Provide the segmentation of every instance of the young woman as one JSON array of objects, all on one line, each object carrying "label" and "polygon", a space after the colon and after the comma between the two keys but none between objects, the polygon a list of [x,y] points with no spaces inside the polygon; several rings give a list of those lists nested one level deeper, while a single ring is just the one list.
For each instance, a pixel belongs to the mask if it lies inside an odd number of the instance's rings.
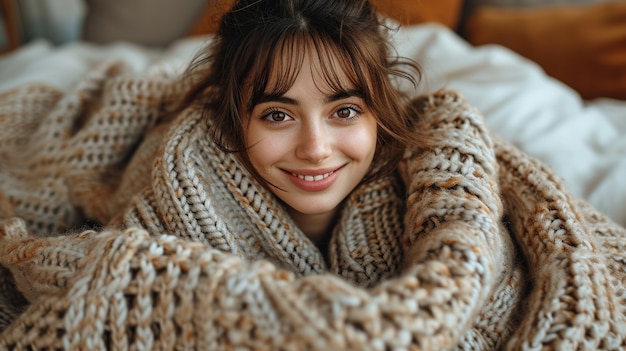
[{"label": "young woman", "polygon": [[[414,115],[408,102],[391,83],[391,77],[405,78],[416,86],[417,65],[408,60],[392,57],[393,51],[387,38],[387,29],[368,2],[288,1],[240,1],[222,20],[222,25],[207,57],[199,61],[191,74],[202,76],[190,100],[206,102],[206,118],[211,125],[210,136],[221,149],[234,153],[251,174],[281,200],[299,228],[318,245],[323,245],[329,238],[341,203],[358,184],[377,178],[394,170],[406,146],[417,138],[409,129]],[[207,86],[220,88],[206,92]]]},{"label": "young woman", "polygon": [[[571,196],[548,170],[488,133],[478,112],[454,92],[437,92],[410,101],[396,89],[404,78],[415,84],[420,76],[416,64],[394,57],[385,26],[367,0],[241,0],[225,15],[206,57],[197,60],[184,81],[150,77],[112,77],[114,68],[95,73],[75,94],[81,98],[57,105],[75,112],[95,108],[93,115],[66,120],[62,117],[81,115],[56,111],[51,126],[67,123],[73,133],[47,133],[24,169],[55,170],[36,174],[37,180],[48,187],[40,198],[17,196],[31,174],[18,171],[12,187],[5,187],[0,202],[4,220],[0,238],[1,294],[0,315],[7,325],[0,339],[1,348],[127,349],[216,349],[323,350],[583,348],[618,349],[625,346],[624,254],[626,233]],[[82,224],[85,218],[105,226],[98,231],[34,238],[27,233],[53,231]],[[28,216],[34,209],[55,208],[51,215]],[[61,135],[69,135],[63,143],[54,140]]]}]

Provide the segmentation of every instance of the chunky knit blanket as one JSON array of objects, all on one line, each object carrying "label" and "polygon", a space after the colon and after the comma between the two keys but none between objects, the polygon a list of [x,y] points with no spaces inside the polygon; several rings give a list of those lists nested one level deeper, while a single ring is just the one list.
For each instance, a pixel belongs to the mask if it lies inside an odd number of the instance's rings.
[{"label": "chunky knit blanket", "polygon": [[414,124],[424,143],[406,152],[396,174],[358,187],[346,200],[326,253],[322,253],[293,223],[280,203],[242,168],[234,155],[222,152],[211,143],[200,109],[193,103],[181,112],[175,108],[186,89],[185,81],[154,72],[143,75],[126,75],[118,64],[97,69],[66,94],[49,87],[31,85],[0,94],[0,349],[162,350],[177,349],[237,350],[392,350],[505,349],[620,350],[626,347],[626,231],[568,193],[560,179],[547,168],[488,132],[481,115],[453,91],[442,91],[414,99],[420,112]]}]

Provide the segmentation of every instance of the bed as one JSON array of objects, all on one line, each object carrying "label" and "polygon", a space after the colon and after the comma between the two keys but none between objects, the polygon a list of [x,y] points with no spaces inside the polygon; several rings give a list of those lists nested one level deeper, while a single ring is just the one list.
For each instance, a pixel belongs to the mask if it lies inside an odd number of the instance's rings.
[{"label": "bed", "polygon": [[[458,90],[483,113],[491,131],[548,165],[561,176],[573,194],[586,199],[595,207],[622,226],[626,226],[626,128],[626,101],[606,98],[585,100],[574,90],[547,75],[540,66],[503,47],[495,45],[472,46],[444,26],[433,23],[401,27],[393,36],[399,54],[416,60],[422,66],[424,74],[420,88],[424,92],[445,88]],[[0,93],[30,83],[43,83],[65,91],[70,90],[77,81],[96,65],[105,61],[124,61],[128,72],[146,74],[156,70],[175,75],[181,73],[199,49],[210,39],[210,36],[180,39],[165,48],[154,48],[131,43],[97,44],[77,42],[56,46],[46,41],[34,41],[9,54],[0,57]]]}]

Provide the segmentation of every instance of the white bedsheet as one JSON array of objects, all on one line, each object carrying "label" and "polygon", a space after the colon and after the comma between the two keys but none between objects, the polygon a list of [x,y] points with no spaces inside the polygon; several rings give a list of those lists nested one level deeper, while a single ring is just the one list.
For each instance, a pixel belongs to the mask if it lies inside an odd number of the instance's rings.
[{"label": "white bedsheet", "polygon": [[[399,54],[415,59],[421,64],[424,74],[422,89],[430,91],[442,88],[457,89],[482,111],[492,131],[548,165],[560,175],[574,194],[588,200],[597,208],[621,225],[626,226],[626,102],[606,99],[584,101],[573,91],[564,85],[546,76],[538,66],[501,47],[489,46],[478,48],[472,47],[446,28],[435,25],[422,25],[400,29],[395,37]],[[96,46],[79,42],[56,48],[45,42],[34,42],[7,56],[0,57],[0,92],[22,84],[37,82],[48,84],[64,90],[70,89],[77,80],[95,64],[104,60],[120,59],[128,62],[129,70],[139,72],[157,69],[177,74],[183,70],[203,43],[201,39],[188,39],[177,42],[168,49],[160,51],[123,43],[104,46]]]}]

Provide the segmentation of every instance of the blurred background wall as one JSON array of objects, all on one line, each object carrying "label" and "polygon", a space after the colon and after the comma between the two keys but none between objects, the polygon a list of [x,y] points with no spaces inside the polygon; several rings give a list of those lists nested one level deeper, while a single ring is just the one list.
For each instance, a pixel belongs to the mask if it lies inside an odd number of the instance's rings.
[{"label": "blurred background wall", "polygon": [[[96,43],[105,43],[124,40],[148,46],[163,46],[186,34],[202,14],[209,1],[205,0],[0,0],[0,45],[7,45],[11,33],[7,33],[7,27],[17,28],[18,44],[23,44],[36,39],[45,39],[56,45],[78,40],[84,40]],[[7,26],[6,21],[18,22]]]},{"label": "blurred background wall", "polygon": [[45,38],[56,44],[60,44],[79,39],[86,8],[82,0],[19,0],[19,9],[22,21],[22,26],[23,34],[22,41],[29,41],[36,38]]}]

